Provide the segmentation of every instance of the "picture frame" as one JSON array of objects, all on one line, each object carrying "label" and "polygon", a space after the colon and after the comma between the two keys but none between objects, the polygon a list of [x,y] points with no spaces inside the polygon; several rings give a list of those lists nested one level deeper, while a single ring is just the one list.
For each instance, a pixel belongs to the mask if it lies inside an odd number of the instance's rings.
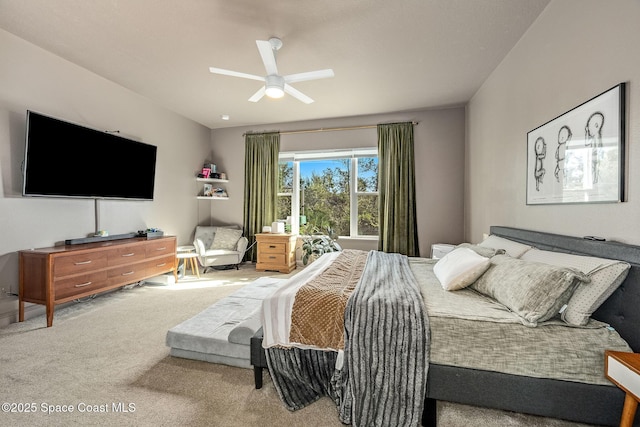
[{"label": "picture frame", "polygon": [[615,203],[624,202],[625,156],[625,105],[626,83],[621,83],[527,133],[527,194],[526,205],[552,204]]}]

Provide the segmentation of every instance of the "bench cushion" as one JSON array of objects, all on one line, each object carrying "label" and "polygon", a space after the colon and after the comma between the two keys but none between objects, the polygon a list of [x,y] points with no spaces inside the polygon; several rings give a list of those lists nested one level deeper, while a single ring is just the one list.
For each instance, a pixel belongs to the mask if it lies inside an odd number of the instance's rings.
[{"label": "bench cushion", "polygon": [[172,328],[167,332],[166,343],[171,349],[171,354],[178,357],[187,358],[250,368],[250,339],[261,326],[260,317],[260,312],[263,299],[277,289],[284,279],[265,277],[256,280],[217,302],[191,318]]}]

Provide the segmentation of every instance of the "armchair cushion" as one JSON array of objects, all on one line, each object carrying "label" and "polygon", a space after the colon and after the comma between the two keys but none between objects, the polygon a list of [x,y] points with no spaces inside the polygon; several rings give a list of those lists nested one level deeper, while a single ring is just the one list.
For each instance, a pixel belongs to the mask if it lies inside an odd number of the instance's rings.
[{"label": "armchair cushion", "polygon": [[242,236],[242,230],[237,229],[223,228],[218,228],[214,236],[213,241],[211,244],[210,249],[217,250],[236,250],[238,241]]}]

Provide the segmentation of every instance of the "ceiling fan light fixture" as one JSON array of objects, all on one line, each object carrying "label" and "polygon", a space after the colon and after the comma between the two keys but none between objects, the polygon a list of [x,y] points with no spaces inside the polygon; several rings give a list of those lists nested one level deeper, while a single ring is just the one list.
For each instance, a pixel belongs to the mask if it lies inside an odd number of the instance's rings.
[{"label": "ceiling fan light fixture", "polygon": [[284,78],[278,75],[270,75],[265,78],[265,94],[271,98],[282,98],[284,95]]}]

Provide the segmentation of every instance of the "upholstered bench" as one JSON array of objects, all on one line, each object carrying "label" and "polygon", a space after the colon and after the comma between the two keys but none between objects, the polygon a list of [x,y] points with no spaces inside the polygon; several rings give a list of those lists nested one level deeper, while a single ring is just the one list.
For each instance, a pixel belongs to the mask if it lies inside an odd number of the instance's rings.
[{"label": "upholstered bench", "polygon": [[263,369],[268,368],[265,351],[262,346],[263,336],[263,330],[262,327],[251,337],[250,344],[250,362],[254,369],[254,373],[255,389],[261,389],[263,382]]},{"label": "upholstered bench", "polygon": [[261,308],[263,299],[277,289],[286,280],[267,277],[258,279],[212,305],[193,317],[170,329],[166,336],[166,343],[170,348],[170,355],[178,357],[192,359],[246,368],[252,368],[250,342],[255,333],[261,328]]}]

